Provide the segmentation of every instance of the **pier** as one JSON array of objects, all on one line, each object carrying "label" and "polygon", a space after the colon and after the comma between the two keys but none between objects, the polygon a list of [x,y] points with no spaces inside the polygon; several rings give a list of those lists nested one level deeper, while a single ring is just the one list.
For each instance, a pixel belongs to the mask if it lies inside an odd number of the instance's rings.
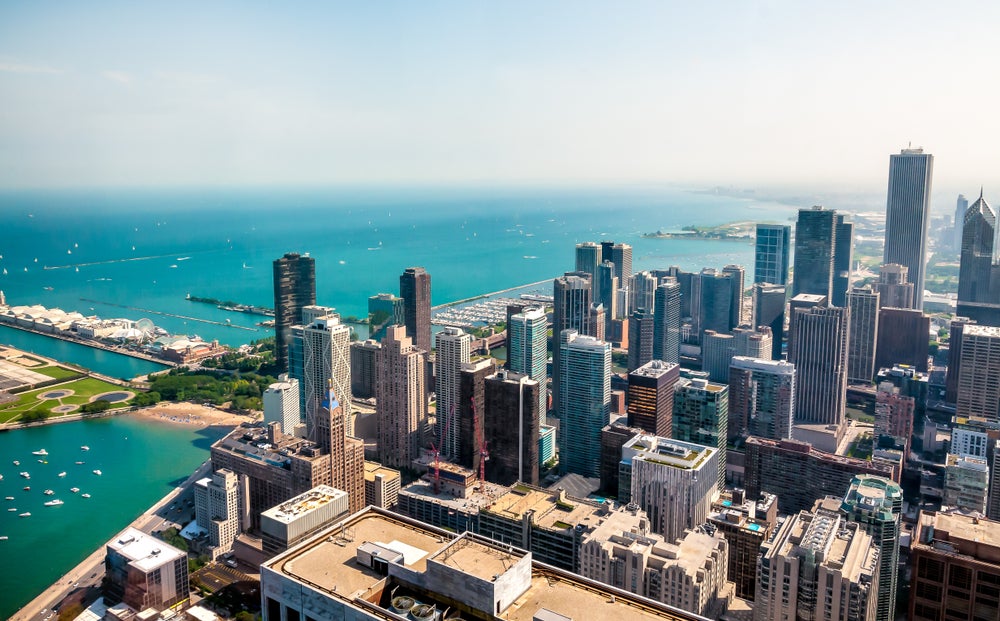
[{"label": "pier", "polygon": [[183,319],[187,321],[191,321],[249,331],[254,332],[259,331],[254,328],[227,323],[176,314],[115,303],[85,298],[80,298],[80,300],[90,303],[94,303],[136,311],[144,313]]},{"label": "pier", "polygon": [[178,367],[176,363],[141,352],[132,350],[124,347],[111,345],[99,341],[67,335],[62,333],[47,332],[12,323],[2,322],[0,326],[19,330],[72,343],[148,361],[169,367]]}]

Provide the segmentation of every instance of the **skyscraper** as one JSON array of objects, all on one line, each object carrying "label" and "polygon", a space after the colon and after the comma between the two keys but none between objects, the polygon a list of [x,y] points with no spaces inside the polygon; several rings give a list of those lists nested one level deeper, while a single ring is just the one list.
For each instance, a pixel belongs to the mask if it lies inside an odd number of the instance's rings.
[{"label": "skyscraper", "polygon": [[728,432],[729,392],[727,385],[710,382],[706,379],[681,377],[674,388],[674,406],[672,426],[672,435],[674,439],[711,447],[716,450],[718,456],[717,473],[716,479],[720,492],[725,486],[727,436]]},{"label": "skyscraper", "polygon": [[610,421],[610,395],[611,349],[609,344],[588,336],[582,336],[575,330],[564,330],[559,334],[560,362],[560,395],[566,395],[556,403],[561,425],[558,437],[561,470],[589,477],[598,477],[600,473],[600,431]]},{"label": "skyscraper", "polygon": [[669,362],[679,362],[680,333],[680,286],[676,279],[667,276],[656,289],[655,298],[653,348],[653,359]]},{"label": "skyscraper", "polygon": [[563,330],[572,329],[583,335],[592,335],[590,324],[590,310],[592,303],[591,276],[584,272],[568,272],[564,275],[553,280],[553,316],[552,387],[553,408],[558,409],[559,405],[560,377],[561,367],[559,363],[560,356],[559,337]]},{"label": "skyscraper", "polygon": [[655,291],[658,284],[658,279],[648,271],[642,271],[631,276],[629,292],[630,300],[630,312],[634,312],[640,308],[645,309],[651,312],[655,312]]},{"label": "skyscraper", "polygon": [[850,310],[850,339],[848,349],[848,381],[869,384],[873,379],[876,371],[875,358],[878,328],[879,293],[872,290],[870,284],[860,288],[853,288],[847,294],[847,305]]},{"label": "skyscraper", "polygon": [[754,283],[769,283],[779,285],[787,285],[789,266],[791,227],[787,225],[767,224],[758,223],[756,227],[755,256]]},{"label": "skyscraper", "polygon": [[[876,369],[889,368],[895,365],[910,365],[921,371],[928,371],[930,317],[919,310],[886,307],[879,310],[875,365]],[[851,339],[855,340],[852,332]]]},{"label": "skyscraper", "polygon": [[460,377],[460,391],[458,412],[460,435],[460,452],[456,459],[460,465],[478,472],[482,454],[481,450],[482,446],[481,440],[485,438],[486,413],[485,388],[485,379],[496,372],[496,364],[493,358],[485,358],[462,365]]},{"label": "skyscraper", "polygon": [[675,387],[679,378],[679,364],[654,360],[628,373],[627,409],[628,427],[637,428],[661,437],[672,437],[672,425]]},{"label": "skyscraper", "polygon": [[618,279],[620,283],[625,283],[628,277],[633,273],[632,268],[632,245],[622,243],[618,243],[611,246],[611,255],[609,259],[606,248],[603,258],[605,261],[610,260],[615,264],[615,275]]},{"label": "skyscraper", "polygon": [[784,322],[785,324],[786,287],[763,283],[757,283],[753,286],[752,295],[753,317],[751,325],[755,327],[764,326],[770,327],[772,332],[772,352],[771,359],[779,361],[782,357],[782,346],[785,335]]},{"label": "skyscraper", "polygon": [[820,206],[815,206],[810,209],[799,209],[796,230],[793,282],[793,297],[804,293],[824,296],[832,300],[837,226],[835,211],[826,209]]},{"label": "skyscraper", "polygon": [[960,252],[962,247],[963,230],[965,217],[969,204],[968,199],[960,193],[956,202],[956,208],[953,221],[954,233],[954,249]]},{"label": "skyscraper", "polygon": [[961,357],[958,379],[956,412],[959,417],[980,417],[993,422],[1000,422],[1000,327],[983,326],[966,323],[963,328],[961,338]]},{"label": "skyscraper", "polygon": [[731,334],[719,334],[712,331],[704,331],[702,341],[702,370],[708,373],[708,378],[712,381],[725,383],[729,381],[730,364],[733,356],[746,356],[757,359],[768,360],[772,357],[772,335],[769,327],[763,326],[753,329],[747,324],[734,328]]},{"label": "skyscraper", "polygon": [[486,466],[486,475],[489,481],[504,485],[511,485],[517,481],[536,486],[539,478],[539,416],[537,411],[539,384],[527,375],[505,371],[500,371],[485,379],[485,437],[488,443],[489,459]]},{"label": "skyscraper", "polygon": [[307,255],[302,256],[296,253],[288,253],[273,262],[273,278],[275,321],[275,355],[279,371],[288,371],[288,348],[291,336],[291,326],[302,323],[302,307],[316,303],[315,260]]},{"label": "skyscraper", "polygon": [[605,332],[610,332],[610,323],[615,319],[620,319],[620,314],[617,303],[618,299],[619,279],[614,275],[615,265],[608,260],[598,266],[596,275],[595,302],[604,306],[605,310]]},{"label": "skyscraper", "polygon": [[848,318],[849,312],[846,308],[816,306],[805,310],[796,310],[794,331],[789,352],[789,361],[795,364],[798,373],[795,411],[796,422],[811,423],[840,426],[844,420],[847,378],[847,344],[849,332]]},{"label": "skyscraper", "polygon": [[272,422],[279,422],[282,426],[282,431],[289,434],[293,433],[295,426],[300,423],[300,388],[298,380],[294,378],[289,378],[287,374],[280,374],[277,382],[271,384],[264,392],[262,396],[263,408],[263,416],[265,424]]},{"label": "skyscraper", "polygon": [[832,305],[842,307],[846,305],[846,295],[851,285],[851,280],[853,253],[853,237],[854,225],[845,219],[844,215],[836,214],[836,238],[834,254],[834,270],[832,294],[831,299]]},{"label": "skyscraper", "polygon": [[904,266],[897,264],[883,264],[880,268],[879,281],[874,285],[879,294],[879,307],[906,308],[912,308],[915,295],[913,283],[908,281],[908,269]]},{"label": "skyscraper", "polygon": [[735,439],[745,434],[778,440],[790,438],[794,415],[794,407],[796,396],[796,372],[794,364],[778,360],[761,360],[738,355],[732,359],[729,377],[729,439]]},{"label": "skyscraper", "polygon": [[[353,435],[353,424],[351,405],[350,328],[340,322],[336,315],[329,315],[315,320],[303,329],[304,378],[302,386],[305,402],[305,417],[309,438],[321,445],[326,451],[330,450],[320,432],[323,423],[322,402],[327,400],[331,390],[342,406],[343,423],[346,435]],[[287,433],[293,432],[288,428]]]},{"label": "skyscraper", "polygon": [[538,400],[539,425],[546,425],[547,397],[547,318],[543,308],[526,308],[525,310],[512,316],[507,326],[509,342],[507,357],[507,368],[514,372],[528,375],[539,384]]},{"label": "skyscraper", "polygon": [[849,521],[858,523],[873,540],[873,545],[879,549],[879,572],[875,621],[891,621],[896,618],[897,571],[899,552],[899,538],[901,531],[902,490],[898,484],[889,479],[872,475],[856,475],[841,503],[841,510]]},{"label": "skyscraper", "polygon": [[886,215],[886,227],[883,263],[897,263],[907,267],[910,282],[914,283],[915,295],[912,308],[922,310],[925,274],[927,240],[930,217],[929,202],[931,191],[933,167],[933,156],[919,149],[902,149],[899,155],[891,155],[890,160]]},{"label": "skyscraper", "polygon": [[575,271],[580,272],[584,272],[590,275],[592,283],[596,281],[597,271],[597,267],[603,262],[601,245],[594,242],[584,242],[576,245],[575,256]]},{"label": "skyscraper", "polygon": [[413,340],[413,346],[429,355],[432,346],[430,317],[431,301],[431,276],[421,267],[408,267],[400,277],[400,297],[403,298],[404,320],[407,335]]},{"label": "skyscraper", "polygon": [[967,210],[962,227],[962,235],[957,313],[989,325],[997,325],[996,319],[1000,314],[1000,268],[997,264],[995,243],[996,235],[996,213],[981,195],[978,200]]},{"label": "skyscraper", "polygon": [[427,421],[424,367],[424,352],[414,347],[403,326],[390,326],[376,357],[376,390],[379,461],[392,467],[411,467],[412,462],[419,454]]},{"label": "skyscraper", "polygon": [[368,308],[369,338],[379,341],[384,337],[386,329],[389,325],[405,325],[404,299],[389,293],[380,293],[368,298]]},{"label": "skyscraper", "polygon": [[459,328],[445,327],[436,337],[436,378],[435,382],[436,404],[437,449],[454,460],[458,457],[460,449],[460,433],[458,417],[460,375],[463,364],[470,362],[471,348],[471,336]]},{"label": "skyscraper", "polygon": [[730,277],[731,294],[730,313],[730,322],[733,327],[737,326],[743,323],[743,296],[745,281],[745,269],[742,265],[728,264],[721,269],[722,273]]},{"label": "skyscraper", "polygon": [[641,307],[632,312],[629,323],[628,370],[632,371],[642,366],[653,359],[655,326],[653,312]]},{"label": "skyscraper", "polygon": [[730,332],[739,322],[734,321],[738,314],[734,309],[734,292],[738,285],[734,284],[737,274],[730,272],[720,272],[712,268],[704,268],[699,275],[700,287],[700,301],[698,322],[697,327],[699,336],[707,330],[713,330],[720,333]]}]

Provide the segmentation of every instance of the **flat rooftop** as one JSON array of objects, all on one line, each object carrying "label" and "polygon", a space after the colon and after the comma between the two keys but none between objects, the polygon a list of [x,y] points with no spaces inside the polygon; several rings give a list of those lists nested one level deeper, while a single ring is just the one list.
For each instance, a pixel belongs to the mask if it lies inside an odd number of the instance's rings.
[{"label": "flat rooftop", "polygon": [[629,441],[623,446],[622,455],[623,461],[636,459],[648,461],[677,468],[688,469],[698,469],[717,449],[679,440],[661,437],[650,434],[642,434]]},{"label": "flat rooftop", "polygon": [[565,496],[561,500],[559,492],[539,489],[524,485],[512,487],[509,492],[498,498],[487,509],[508,519],[519,521],[527,511],[534,511],[534,523],[540,527],[556,530],[570,529],[579,524],[597,527],[601,517],[608,512],[605,507],[594,502]]},{"label": "flat rooftop", "polygon": [[333,501],[347,496],[347,492],[325,485],[320,485],[265,511],[260,514],[283,524],[289,524],[305,515],[322,507]]},{"label": "flat rooftop", "polygon": [[144,572],[148,572],[176,559],[186,557],[186,553],[179,550],[164,541],[130,527],[108,542],[107,547],[117,552],[129,560],[131,564]]},{"label": "flat rooftop", "polygon": [[398,477],[401,473],[399,471],[382,465],[381,463],[366,461],[364,463],[366,481],[374,481],[376,475],[381,474],[388,478]]},{"label": "flat rooftop", "polygon": [[513,565],[523,557],[525,553],[511,549],[507,550],[485,544],[472,538],[461,538],[454,541],[445,548],[431,557],[435,561],[448,566],[456,570],[468,573],[483,580],[489,581],[494,576],[503,574]]},{"label": "flat rooftop", "polygon": [[962,553],[975,557],[980,557],[972,549],[986,554],[989,549],[988,557],[1000,558],[1000,522],[956,512],[921,512],[919,519],[920,541],[914,540],[913,544],[931,545],[925,538],[924,530],[933,526],[933,536],[936,541],[950,542],[959,548]]},{"label": "flat rooftop", "polygon": [[480,491],[472,491],[464,498],[454,496],[444,490],[434,493],[434,487],[432,482],[421,479],[400,489],[400,494],[408,494],[419,497],[425,500],[438,502],[442,505],[467,513],[474,512],[491,504],[507,492],[508,488],[487,482]]}]

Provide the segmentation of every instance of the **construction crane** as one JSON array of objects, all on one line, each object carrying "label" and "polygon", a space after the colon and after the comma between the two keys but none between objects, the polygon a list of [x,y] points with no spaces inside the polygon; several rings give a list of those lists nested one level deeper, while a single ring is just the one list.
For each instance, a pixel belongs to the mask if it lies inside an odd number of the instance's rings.
[{"label": "construction crane", "polygon": [[486,440],[484,436],[484,425],[478,415],[474,397],[470,398],[472,409],[475,430],[475,434],[479,444],[480,463],[479,464],[479,479],[481,488],[485,482],[485,462],[490,459]]},{"label": "construction crane", "polygon": [[[437,495],[440,489],[440,451],[433,441],[431,443],[431,447],[434,458],[434,473],[433,484],[434,494]],[[446,418],[443,433],[438,439],[439,442],[442,446],[446,437],[448,432],[450,419]],[[452,408],[452,417],[454,414],[454,405]]]}]

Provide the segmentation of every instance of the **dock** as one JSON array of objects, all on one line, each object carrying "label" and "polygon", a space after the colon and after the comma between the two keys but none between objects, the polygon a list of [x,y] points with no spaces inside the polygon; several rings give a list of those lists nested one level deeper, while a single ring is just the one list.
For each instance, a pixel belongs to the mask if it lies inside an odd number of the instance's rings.
[{"label": "dock", "polygon": [[86,298],[80,298],[80,300],[93,304],[94,303],[146,313],[182,319],[187,321],[191,321],[231,328],[244,330],[257,333],[258,329],[254,328],[210,320],[143,308],[133,306]]}]

